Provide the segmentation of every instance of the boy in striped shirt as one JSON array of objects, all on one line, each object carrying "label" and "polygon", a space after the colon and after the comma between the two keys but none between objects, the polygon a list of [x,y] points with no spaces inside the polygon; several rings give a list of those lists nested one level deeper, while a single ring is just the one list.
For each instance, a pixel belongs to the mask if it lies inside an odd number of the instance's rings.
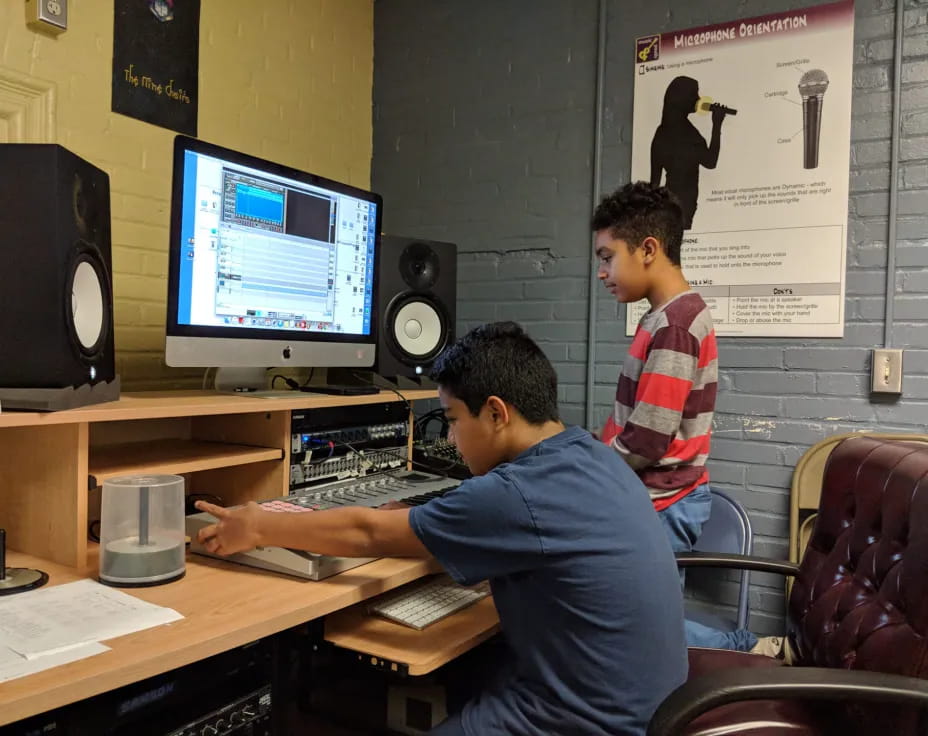
[{"label": "boy in striped shirt", "polygon": [[[641,319],[619,377],[613,414],[602,430],[601,439],[622,456],[645,484],[675,552],[691,551],[712,508],[706,465],[709,450],[718,376],[716,339],[711,312],[699,294],[691,289],[682,272],[680,257],[683,232],[683,213],[677,201],[666,188],[639,182],[628,184],[606,198],[597,207],[592,220],[599,266],[598,277],[619,302],[630,303],[647,298],[651,308]],[[757,636],[748,631],[722,632],[687,620],[687,644],[748,651],[758,644]]]}]

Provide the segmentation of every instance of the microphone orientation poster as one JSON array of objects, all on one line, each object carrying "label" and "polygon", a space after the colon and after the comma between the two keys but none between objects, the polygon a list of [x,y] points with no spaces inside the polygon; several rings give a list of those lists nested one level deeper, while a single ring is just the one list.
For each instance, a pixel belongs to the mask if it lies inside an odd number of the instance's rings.
[{"label": "microphone orientation poster", "polygon": [[[684,275],[712,309],[717,335],[835,337],[843,336],[853,56],[853,0],[687,30],[658,34],[636,39],[631,178],[665,185],[680,199],[686,222],[681,257]],[[649,304],[641,301],[628,307],[626,329],[630,336]]]}]

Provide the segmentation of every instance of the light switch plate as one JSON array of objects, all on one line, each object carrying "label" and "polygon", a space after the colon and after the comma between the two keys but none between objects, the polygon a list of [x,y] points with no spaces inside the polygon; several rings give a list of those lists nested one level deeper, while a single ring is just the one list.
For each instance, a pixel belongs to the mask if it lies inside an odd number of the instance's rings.
[{"label": "light switch plate", "polygon": [[68,16],[68,0],[25,0],[26,14],[26,23],[29,28],[53,35],[57,35],[67,30]]},{"label": "light switch plate", "polygon": [[885,349],[876,349],[872,350],[871,373],[871,392],[876,393],[900,394],[902,389],[902,373],[903,351],[899,349]]}]

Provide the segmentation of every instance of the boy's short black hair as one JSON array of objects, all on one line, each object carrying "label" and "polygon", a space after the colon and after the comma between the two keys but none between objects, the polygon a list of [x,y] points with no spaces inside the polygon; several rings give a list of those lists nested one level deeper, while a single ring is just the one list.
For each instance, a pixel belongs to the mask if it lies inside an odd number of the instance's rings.
[{"label": "boy's short black hair", "polygon": [[684,227],[684,219],[681,207],[675,196],[665,187],[656,187],[647,182],[640,181],[627,184],[603,199],[594,212],[591,225],[594,232],[608,229],[614,238],[626,241],[632,250],[636,249],[646,237],[653,237],[660,242],[669,260],[675,265],[681,266],[680,254]]},{"label": "boy's short black hair", "polygon": [[465,404],[472,415],[477,416],[488,398],[494,395],[511,405],[531,424],[537,425],[558,420],[556,373],[544,353],[519,325],[510,321],[485,324],[474,329],[455,343],[439,356],[430,373],[431,378]]}]

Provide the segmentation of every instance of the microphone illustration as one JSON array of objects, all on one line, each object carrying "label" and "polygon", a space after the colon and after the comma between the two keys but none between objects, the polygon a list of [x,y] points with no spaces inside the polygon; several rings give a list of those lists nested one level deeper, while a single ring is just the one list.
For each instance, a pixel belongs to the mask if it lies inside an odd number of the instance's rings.
[{"label": "microphone illustration", "polygon": [[803,153],[803,166],[807,169],[817,168],[818,164],[823,97],[829,83],[828,77],[824,71],[819,69],[813,69],[804,73],[800,79],[798,87],[802,99],[804,148]]},{"label": "microphone illustration", "polygon": [[720,103],[714,103],[711,97],[701,97],[697,103],[696,108],[696,112],[703,113],[710,113],[714,109],[719,109],[727,115],[733,116],[738,114],[737,109],[730,108]]}]

